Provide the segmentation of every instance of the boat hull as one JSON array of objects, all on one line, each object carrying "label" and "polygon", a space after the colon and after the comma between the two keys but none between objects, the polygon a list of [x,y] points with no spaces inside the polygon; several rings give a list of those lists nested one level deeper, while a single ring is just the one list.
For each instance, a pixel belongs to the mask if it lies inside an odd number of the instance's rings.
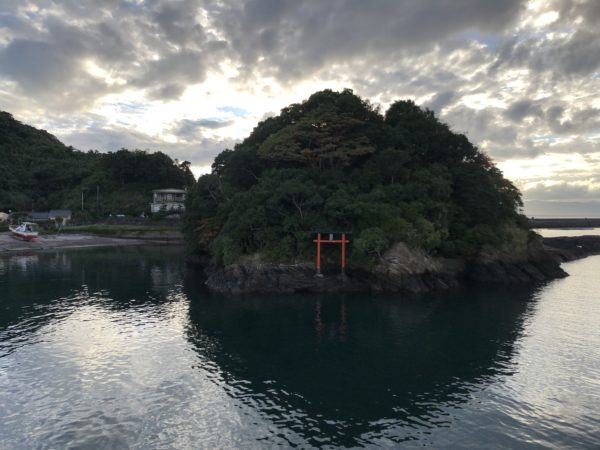
[{"label": "boat hull", "polygon": [[15,237],[25,240],[29,241],[34,239],[38,237],[38,233],[36,232],[32,232],[22,231],[12,228],[10,228],[10,230]]}]

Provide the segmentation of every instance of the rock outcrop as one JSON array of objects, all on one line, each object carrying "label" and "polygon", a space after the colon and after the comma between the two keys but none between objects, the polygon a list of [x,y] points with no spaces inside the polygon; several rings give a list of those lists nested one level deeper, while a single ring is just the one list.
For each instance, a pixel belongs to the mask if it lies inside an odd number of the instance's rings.
[{"label": "rock outcrop", "polygon": [[404,243],[399,242],[393,245],[383,256],[381,261],[373,270],[374,282],[370,285],[373,291],[410,292],[414,293],[434,290],[443,290],[453,287],[457,287],[466,267],[466,261],[459,259],[452,259],[428,256],[423,250],[410,248]]},{"label": "rock outcrop", "polygon": [[592,255],[600,254],[600,236],[590,235],[585,236],[563,237],[544,238],[544,246],[546,251],[552,255],[557,261],[562,262],[570,261],[583,258]]},{"label": "rock outcrop", "polygon": [[207,269],[208,278],[206,284],[213,291],[227,293],[277,292],[281,293],[304,292],[394,292],[415,293],[444,290],[457,287],[466,282],[479,282],[509,284],[538,282],[568,276],[560,267],[560,259],[555,252],[543,246],[540,239],[534,240],[519,251],[486,249],[478,257],[466,259],[458,258],[454,259],[430,256],[421,250],[412,248],[403,243],[396,243],[383,255],[379,263],[371,270],[349,270],[346,275],[332,274],[321,277],[316,276],[314,264],[282,264],[260,263],[235,264],[224,267]]},{"label": "rock outcrop", "polygon": [[560,262],[544,245],[541,237],[537,235],[531,237],[526,246],[519,248],[507,248],[499,250],[487,248],[476,258],[468,262],[465,274],[468,279],[479,282],[512,284],[544,281],[552,279],[565,277],[569,275],[560,267]]},{"label": "rock outcrop", "polygon": [[329,275],[320,277],[316,276],[314,264],[254,264],[234,264],[219,268],[213,268],[208,270],[207,286],[213,291],[233,294],[259,292],[291,293],[296,292],[357,292],[369,290],[369,284],[366,279],[355,274],[349,275]]}]

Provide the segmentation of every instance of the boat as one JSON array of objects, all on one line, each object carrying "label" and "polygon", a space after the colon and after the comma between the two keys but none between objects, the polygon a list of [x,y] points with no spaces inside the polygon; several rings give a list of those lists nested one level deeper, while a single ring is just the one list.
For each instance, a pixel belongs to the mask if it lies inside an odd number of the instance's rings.
[{"label": "boat", "polygon": [[36,223],[28,222],[24,222],[17,226],[13,226],[9,227],[10,231],[12,232],[14,236],[28,241],[37,238],[39,234],[38,230],[38,226]]}]

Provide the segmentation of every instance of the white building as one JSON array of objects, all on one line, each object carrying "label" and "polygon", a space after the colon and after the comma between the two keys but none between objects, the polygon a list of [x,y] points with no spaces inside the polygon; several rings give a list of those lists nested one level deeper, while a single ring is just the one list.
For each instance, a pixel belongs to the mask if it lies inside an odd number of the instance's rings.
[{"label": "white building", "polygon": [[162,212],[172,212],[177,213],[182,212],[186,209],[184,205],[186,192],[180,189],[161,189],[153,191],[153,201],[151,204],[151,213]]}]

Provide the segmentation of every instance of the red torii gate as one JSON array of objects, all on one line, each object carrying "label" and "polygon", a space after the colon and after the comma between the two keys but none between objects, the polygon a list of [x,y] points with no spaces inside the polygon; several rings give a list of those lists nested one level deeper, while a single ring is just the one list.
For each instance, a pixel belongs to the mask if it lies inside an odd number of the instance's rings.
[{"label": "red torii gate", "polygon": [[322,231],[318,230],[313,232],[313,240],[317,245],[317,253],[316,260],[317,276],[321,276],[321,244],[341,244],[341,269],[342,275],[345,271],[345,262],[346,244],[350,243],[350,239],[353,233],[346,231]]}]

